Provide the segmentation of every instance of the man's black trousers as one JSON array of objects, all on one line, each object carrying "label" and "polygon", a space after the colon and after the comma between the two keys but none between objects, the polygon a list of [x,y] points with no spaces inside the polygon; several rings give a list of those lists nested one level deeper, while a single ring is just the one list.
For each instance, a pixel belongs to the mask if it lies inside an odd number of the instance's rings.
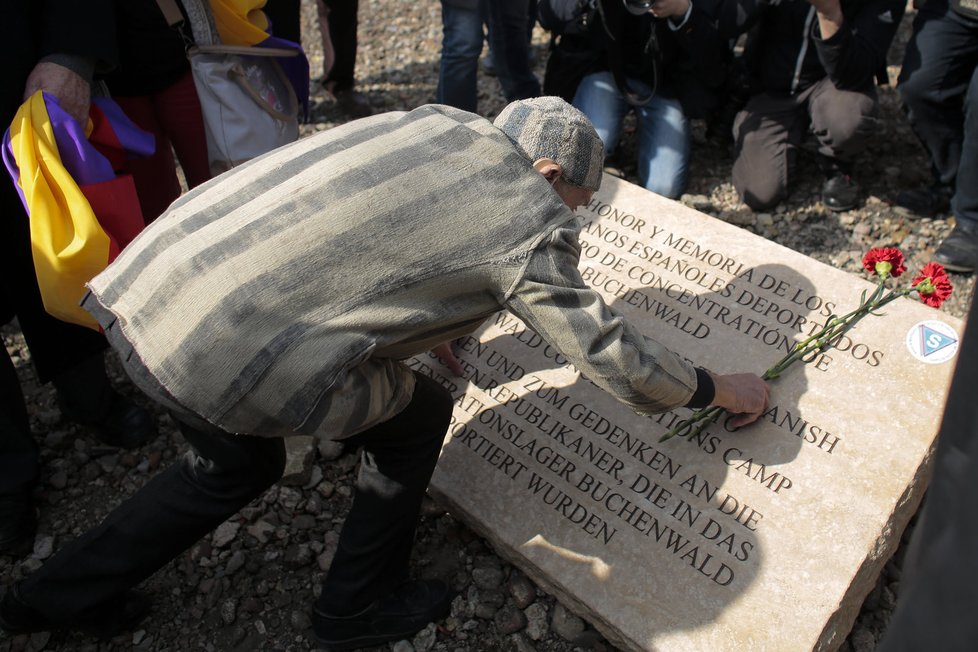
[{"label": "man's black trousers", "polygon": [[[181,422],[181,429],[192,448],[184,458],[159,474],[113,511],[100,524],[69,544],[19,586],[22,600],[56,624],[71,625],[83,612],[137,585],[265,491],[281,477],[285,462],[284,440],[231,434]],[[345,441],[363,450],[353,505],[341,532],[337,551],[316,605],[319,612],[341,615],[357,612],[394,588],[405,577],[421,502],[438,457],[452,411],[452,398],[442,386],[419,374],[411,404],[393,418]]]}]

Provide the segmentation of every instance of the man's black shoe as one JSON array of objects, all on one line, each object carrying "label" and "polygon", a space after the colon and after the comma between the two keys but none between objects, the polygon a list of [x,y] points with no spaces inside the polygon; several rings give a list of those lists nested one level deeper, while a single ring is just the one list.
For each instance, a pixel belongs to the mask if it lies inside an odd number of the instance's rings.
[{"label": "man's black shoe", "polygon": [[827,209],[838,212],[850,210],[857,207],[860,202],[860,189],[858,185],[848,174],[837,172],[824,183],[822,189],[822,200]]},{"label": "man's black shoe", "polygon": [[973,273],[978,265],[978,224],[965,223],[959,220],[949,236],[940,245],[934,255],[934,259],[949,271],[963,273]]},{"label": "man's black shoe", "polygon": [[13,496],[0,496],[0,555],[8,555],[18,558],[23,557],[32,552],[37,522],[37,511],[30,493],[24,492]]},{"label": "man's black shoe", "polygon": [[151,609],[151,600],[147,595],[132,591],[128,591],[122,595],[107,601],[84,612],[70,622],[62,624],[52,622],[39,612],[25,603],[20,596],[18,585],[9,586],[0,603],[0,628],[12,635],[45,631],[78,630],[102,640],[108,640],[131,630],[147,616]]},{"label": "man's black shoe", "polygon": [[332,616],[313,610],[313,630],[318,642],[334,652],[372,646],[409,637],[420,631],[430,622],[444,618],[449,612],[453,593],[445,583],[437,580],[413,580],[404,583],[393,593],[377,601],[359,613],[348,616]]},{"label": "man's black shoe", "polygon": [[932,185],[903,191],[898,194],[895,200],[896,205],[918,216],[925,217],[933,217],[939,213],[943,213],[949,210],[952,193],[951,189],[942,185]]}]

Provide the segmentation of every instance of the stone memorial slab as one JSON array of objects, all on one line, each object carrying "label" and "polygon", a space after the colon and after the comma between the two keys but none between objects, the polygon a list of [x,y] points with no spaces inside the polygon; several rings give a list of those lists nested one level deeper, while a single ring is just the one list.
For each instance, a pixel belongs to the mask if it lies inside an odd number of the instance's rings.
[{"label": "stone memorial slab", "polygon": [[[759,423],[734,433],[719,422],[697,437],[659,442],[661,435],[691,412],[684,409],[650,418],[639,416],[581,376],[556,350],[509,313],[500,313],[456,347],[466,374],[456,379],[430,354],[413,359],[409,364],[446,384],[457,398],[453,421],[431,487],[432,493],[504,555],[594,625],[613,643],[627,650],[832,650],[840,645],[922,496],[961,328],[960,322],[913,300],[899,300],[885,308],[885,317],[867,317],[834,348],[790,369],[772,384],[772,404]],[[720,373],[762,372],[831,315],[854,308],[871,283],[606,175],[601,192],[581,210],[582,276],[615,308],[650,336],[702,366]]]}]

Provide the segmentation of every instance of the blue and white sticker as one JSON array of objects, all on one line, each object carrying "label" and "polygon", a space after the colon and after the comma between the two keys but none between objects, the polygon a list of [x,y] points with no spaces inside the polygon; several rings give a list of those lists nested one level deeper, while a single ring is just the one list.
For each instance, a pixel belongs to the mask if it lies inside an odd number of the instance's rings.
[{"label": "blue and white sticker", "polygon": [[910,352],[916,359],[929,364],[938,364],[946,362],[954,357],[957,352],[960,338],[953,328],[942,322],[935,320],[925,320],[914,325],[908,332],[906,338],[906,345]]}]

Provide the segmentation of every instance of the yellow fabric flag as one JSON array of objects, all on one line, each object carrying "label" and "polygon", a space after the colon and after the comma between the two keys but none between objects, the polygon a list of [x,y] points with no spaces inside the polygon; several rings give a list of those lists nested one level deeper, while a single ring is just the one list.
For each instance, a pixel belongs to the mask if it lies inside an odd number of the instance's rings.
[{"label": "yellow fabric flag", "polygon": [[269,26],[267,18],[261,9],[265,6],[267,0],[210,0],[212,11],[222,43],[228,45],[234,45],[253,46],[268,38],[268,30]]},{"label": "yellow fabric flag", "polygon": [[85,292],[85,283],[105,268],[109,257],[110,239],[99,223],[88,201],[75,181],[62,164],[42,92],[38,91],[20,107],[10,127],[11,148],[19,167],[19,185],[30,211],[30,234],[37,279],[46,311],[57,318],[98,330],[98,323],[78,305]]}]

